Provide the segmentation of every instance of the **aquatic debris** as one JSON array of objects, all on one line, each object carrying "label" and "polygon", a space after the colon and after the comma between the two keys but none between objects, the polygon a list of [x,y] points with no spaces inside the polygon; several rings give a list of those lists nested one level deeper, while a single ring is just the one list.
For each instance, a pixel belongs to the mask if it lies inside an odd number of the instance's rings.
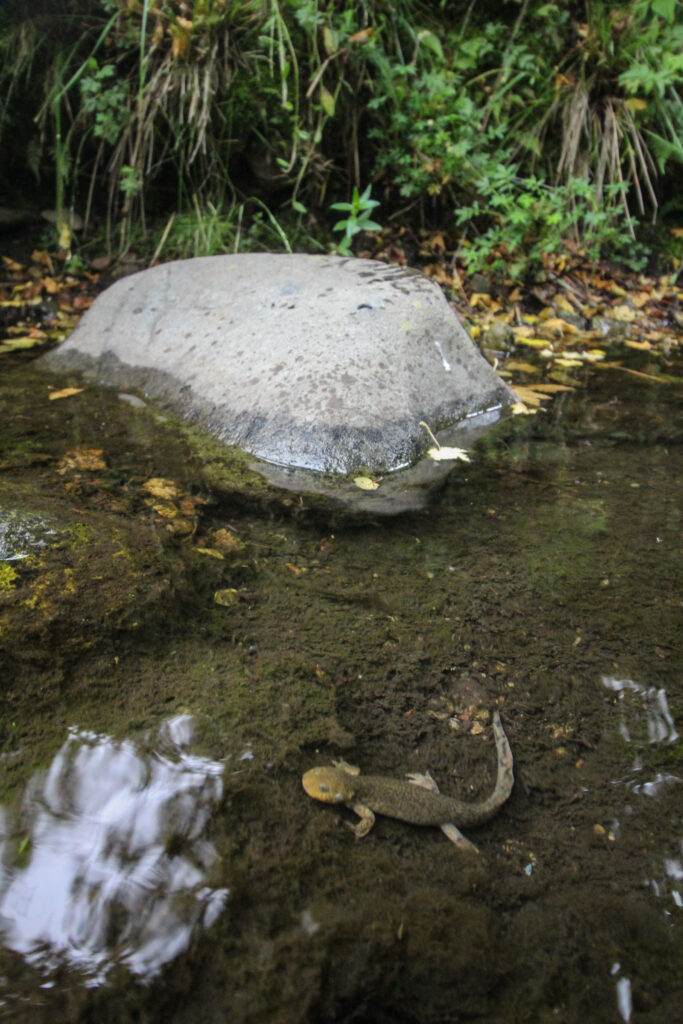
[{"label": "aquatic debris", "polygon": [[71,387],[57,390],[51,390],[48,396],[50,401],[71,397],[82,392],[85,388]]},{"label": "aquatic debris", "polygon": [[427,450],[427,455],[435,461],[448,461],[454,460],[472,461],[464,448],[441,446],[437,439],[429,427],[424,421],[420,421],[419,425],[425,429],[436,446]]},{"label": "aquatic debris", "polygon": [[356,486],[361,489],[370,491],[378,489],[379,483],[368,476],[361,475],[353,477],[353,481]]}]

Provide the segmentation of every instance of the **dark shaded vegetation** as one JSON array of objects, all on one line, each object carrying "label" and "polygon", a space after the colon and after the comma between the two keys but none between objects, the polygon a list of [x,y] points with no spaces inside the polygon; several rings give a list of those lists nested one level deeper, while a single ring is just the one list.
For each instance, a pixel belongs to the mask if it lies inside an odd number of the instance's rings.
[{"label": "dark shaded vegetation", "polygon": [[260,248],[329,249],[336,220],[331,204],[350,199],[340,249],[362,231],[368,185],[379,204],[372,216],[388,232],[404,228],[445,231],[464,269],[517,278],[536,272],[569,247],[643,266],[656,229],[667,270],[681,261],[676,182],[682,163],[683,16],[673,0],[641,0],[618,7],[604,2],[443,3],[412,0],[272,0],[76,0],[7,2],[0,11],[0,181],[14,206],[53,206],[63,249],[88,240],[122,253],[134,245],[160,257]]}]

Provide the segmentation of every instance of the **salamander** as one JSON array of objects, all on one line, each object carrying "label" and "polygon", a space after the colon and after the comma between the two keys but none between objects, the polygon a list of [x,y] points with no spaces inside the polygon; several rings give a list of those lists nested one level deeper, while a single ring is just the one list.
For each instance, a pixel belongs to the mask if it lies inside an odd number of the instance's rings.
[{"label": "salamander", "polygon": [[396,818],[415,825],[440,827],[455,844],[462,848],[477,849],[459,832],[458,827],[472,828],[490,820],[510,796],[514,783],[512,752],[498,712],[493,713],[493,727],[498,759],[496,784],[490,796],[479,802],[467,802],[442,794],[429,775],[407,775],[409,782],[382,776],[362,775],[358,769],[343,762],[335,762],[331,765],[312,768],[302,776],[302,786],[310,797],[327,803],[344,804],[355,812],[361,820],[356,824],[347,823],[358,839],[366,836],[375,824],[375,813]]}]

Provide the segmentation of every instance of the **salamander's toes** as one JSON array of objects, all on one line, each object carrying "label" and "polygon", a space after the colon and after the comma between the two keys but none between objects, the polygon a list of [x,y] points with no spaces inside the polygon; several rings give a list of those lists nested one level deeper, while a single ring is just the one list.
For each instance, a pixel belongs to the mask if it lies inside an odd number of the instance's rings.
[{"label": "salamander's toes", "polygon": [[406,777],[410,783],[418,786],[432,792],[439,792],[438,785],[432,777],[429,772],[424,774],[420,773],[407,773]]}]

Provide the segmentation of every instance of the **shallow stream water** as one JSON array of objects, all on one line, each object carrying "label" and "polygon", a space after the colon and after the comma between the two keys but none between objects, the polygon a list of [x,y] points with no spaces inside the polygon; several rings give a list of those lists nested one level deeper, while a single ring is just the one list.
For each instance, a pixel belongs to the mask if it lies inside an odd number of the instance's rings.
[{"label": "shallow stream water", "polygon": [[[328,1022],[670,1022],[679,1018],[683,986],[683,712],[680,389],[603,370],[535,416],[521,418],[481,445],[471,466],[460,465],[427,510],[391,521],[325,520],[310,507],[255,509],[214,496],[201,512],[200,531],[227,529],[244,544],[244,558],[227,568],[221,587],[235,598],[222,605],[195,574],[160,592],[153,615],[79,644],[78,655],[37,653],[5,666],[2,682],[0,852],[0,1020],[268,1024]],[[2,406],[30,424],[30,446],[6,431],[0,477],[24,490],[43,473],[81,515],[107,504],[115,515],[117,495],[148,477],[171,479],[208,498],[200,470],[163,428],[111,393],[92,389],[57,416],[42,412],[40,377],[20,369],[2,379]],[[306,768],[341,757],[376,775],[430,770],[442,790],[472,800],[493,786],[496,765],[489,713],[498,706],[515,756],[516,784],[511,798],[494,820],[471,835],[481,855],[459,852],[440,831],[382,818],[362,841],[345,826],[355,815],[308,800],[299,781]],[[105,451],[107,487],[55,476],[54,458],[76,444]],[[174,539],[183,558],[196,539]]]}]

